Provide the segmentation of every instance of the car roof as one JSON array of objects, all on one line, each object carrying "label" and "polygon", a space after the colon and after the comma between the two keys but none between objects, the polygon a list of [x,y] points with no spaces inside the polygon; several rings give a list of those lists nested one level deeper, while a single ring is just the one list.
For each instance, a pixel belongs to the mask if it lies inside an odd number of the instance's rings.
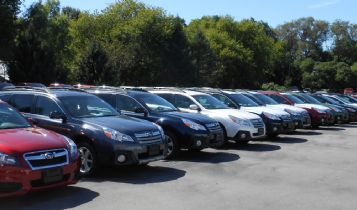
[{"label": "car roof", "polygon": [[13,89],[9,89],[7,90],[1,91],[0,93],[13,93],[30,94],[28,93],[35,94],[33,93],[37,94],[48,95],[56,97],[76,96],[84,96],[93,95],[91,94],[83,91],[68,89],[42,89],[44,90],[38,89],[23,89],[25,90],[18,89],[20,90]]}]

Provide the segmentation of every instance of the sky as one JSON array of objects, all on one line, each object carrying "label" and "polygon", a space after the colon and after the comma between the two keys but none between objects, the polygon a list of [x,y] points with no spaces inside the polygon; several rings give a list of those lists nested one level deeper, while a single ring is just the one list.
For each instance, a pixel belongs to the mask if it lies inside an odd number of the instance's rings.
[{"label": "sky", "polygon": [[[264,21],[273,27],[303,17],[311,16],[315,18],[332,22],[337,19],[357,23],[357,0],[141,0],[139,1],[155,7],[160,7],[167,11],[168,14],[177,15],[186,20],[187,25],[192,19],[196,19],[206,15],[228,15],[233,16],[238,21],[243,19],[252,18]],[[60,0],[62,6],[69,6],[83,10],[90,11],[100,11],[109,5],[116,2],[116,0]],[[25,0],[25,7],[26,7],[39,0]]]}]

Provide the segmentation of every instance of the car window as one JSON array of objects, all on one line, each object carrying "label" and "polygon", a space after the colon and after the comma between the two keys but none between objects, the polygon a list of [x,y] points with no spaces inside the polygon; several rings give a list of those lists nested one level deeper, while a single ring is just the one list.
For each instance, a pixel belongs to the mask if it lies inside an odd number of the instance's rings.
[{"label": "car window", "polygon": [[213,94],[211,95],[221,101],[229,107],[232,108],[238,108],[228,97],[220,94]]},{"label": "car window", "polygon": [[13,98],[11,104],[21,112],[30,113],[31,111],[31,107],[33,102],[34,96],[35,95],[27,94],[15,94]]},{"label": "car window", "polygon": [[175,95],[175,99],[176,103],[175,105],[180,108],[189,109],[190,105],[195,105],[195,103],[189,98],[185,96],[179,95]]},{"label": "car window", "polygon": [[209,109],[227,109],[230,108],[221,101],[210,95],[193,95],[192,97],[196,99],[204,108]]},{"label": "car window", "polygon": [[51,112],[62,112],[62,111],[56,103],[56,102],[49,98],[42,96],[38,96],[35,108],[35,114],[46,116],[49,116]]},{"label": "car window", "polygon": [[[8,106],[7,104],[1,103],[0,106],[0,129],[7,129],[24,128],[31,127],[30,123],[19,113],[13,108]],[[25,137],[24,140],[26,140]]]},{"label": "car window", "polygon": [[11,96],[12,95],[0,95],[0,100],[1,100],[8,103]]},{"label": "car window", "polygon": [[175,100],[174,99],[173,94],[160,93],[158,94],[154,93],[157,95],[163,98],[173,104],[175,104]]},{"label": "car window", "polygon": [[116,105],[117,110],[124,111],[136,112],[134,111],[137,110],[135,109],[143,107],[140,104],[130,97],[122,95],[117,95],[117,107]]}]

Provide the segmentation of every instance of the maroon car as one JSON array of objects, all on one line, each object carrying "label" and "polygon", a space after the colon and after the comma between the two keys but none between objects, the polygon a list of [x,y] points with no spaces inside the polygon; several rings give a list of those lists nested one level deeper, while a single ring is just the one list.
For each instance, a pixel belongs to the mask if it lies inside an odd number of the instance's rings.
[{"label": "maroon car", "polygon": [[76,183],[78,179],[80,161],[77,147],[72,140],[59,134],[46,130],[32,126],[24,117],[13,108],[5,103],[0,101],[0,197],[16,195],[22,195],[27,193],[56,187],[60,187]]}]

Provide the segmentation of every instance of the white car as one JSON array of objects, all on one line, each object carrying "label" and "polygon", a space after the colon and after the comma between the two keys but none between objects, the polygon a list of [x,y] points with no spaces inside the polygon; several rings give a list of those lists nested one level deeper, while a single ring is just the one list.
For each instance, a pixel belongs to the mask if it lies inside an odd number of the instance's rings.
[{"label": "white car", "polygon": [[296,128],[303,128],[310,127],[311,125],[311,119],[307,110],[297,107],[290,105],[284,104],[280,104],[273,99],[268,96],[261,93],[255,92],[249,92],[249,94],[251,94],[267,107],[274,109],[280,110],[289,113],[292,117]]},{"label": "white car", "polygon": [[233,140],[237,142],[247,142],[252,139],[264,138],[266,133],[265,125],[261,117],[257,115],[243,111],[232,109],[227,106],[223,103],[208,94],[194,91],[184,90],[157,89],[149,91],[164,98],[176,106],[182,111],[186,112],[202,114],[217,120],[224,128],[226,136],[226,139]]}]

